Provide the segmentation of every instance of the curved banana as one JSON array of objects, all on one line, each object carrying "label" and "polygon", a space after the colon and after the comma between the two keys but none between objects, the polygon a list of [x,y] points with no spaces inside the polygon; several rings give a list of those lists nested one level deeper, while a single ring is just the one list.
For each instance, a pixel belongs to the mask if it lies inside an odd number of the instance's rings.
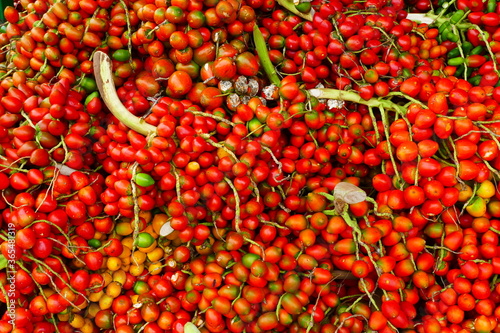
[{"label": "curved banana", "polygon": [[101,96],[108,108],[115,117],[129,128],[143,135],[147,136],[156,133],[156,127],[145,122],[144,119],[138,117],[130,113],[121,102],[117,94],[113,79],[112,68],[112,64],[109,56],[101,51],[96,51],[93,57],[93,66],[95,79]]}]

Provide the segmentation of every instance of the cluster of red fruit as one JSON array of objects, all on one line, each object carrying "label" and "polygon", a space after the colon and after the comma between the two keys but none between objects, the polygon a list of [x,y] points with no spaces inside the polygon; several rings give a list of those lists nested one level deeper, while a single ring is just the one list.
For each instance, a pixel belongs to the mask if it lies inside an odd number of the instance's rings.
[{"label": "cluster of red fruit", "polygon": [[[0,301],[9,306],[0,323],[0,333],[87,333],[275,332],[496,332],[500,330],[500,256],[498,252],[500,217],[499,101],[497,60],[500,55],[499,4],[457,0],[457,13],[446,14],[452,4],[440,5],[432,26],[408,20],[404,1],[322,1],[254,0],[154,1],[70,0],[66,1],[24,0],[5,10],[6,23],[1,27],[0,138],[0,251]],[[431,5],[427,0],[412,4],[419,12]]]}]

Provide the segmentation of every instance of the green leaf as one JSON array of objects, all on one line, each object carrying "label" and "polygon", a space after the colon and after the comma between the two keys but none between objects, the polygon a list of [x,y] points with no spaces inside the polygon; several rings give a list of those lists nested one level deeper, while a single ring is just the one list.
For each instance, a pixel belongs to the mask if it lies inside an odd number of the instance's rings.
[{"label": "green leaf", "polygon": [[2,270],[7,267],[8,263],[8,261],[4,256],[0,254],[0,270]]}]

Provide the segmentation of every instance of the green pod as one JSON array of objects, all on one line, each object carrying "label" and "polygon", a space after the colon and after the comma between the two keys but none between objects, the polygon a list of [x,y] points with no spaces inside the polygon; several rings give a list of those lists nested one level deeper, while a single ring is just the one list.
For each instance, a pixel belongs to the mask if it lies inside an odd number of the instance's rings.
[{"label": "green pod", "polygon": [[456,77],[460,77],[464,74],[465,70],[465,66],[462,64],[458,66],[456,71],[454,75]]},{"label": "green pod", "polygon": [[461,55],[460,53],[460,49],[457,47],[451,50],[447,53],[447,57],[448,59],[452,59],[460,56]]},{"label": "green pod", "polygon": [[484,47],[480,45],[474,48],[470,51],[470,55],[478,55],[483,53],[484,51]]},{"label": "green pod", "polygon": [[464,10],[458,10],[451,16],[450,21],[451,24],[455,24],[459,22],[464,16],[465,14]]},{"label": "green pod", "polygon": [[478,86],[479,85],[482,78],[482,76],[480,75],[476,75],[478,76],[475,76],[469,79],[468,82],[470,83],[474,86]]},{"label": "green pod", "polygon": [[445,21],[447,22],[442,23],[438,28],[439,33],[441,34],[447,30],[449,30],[450,26],[451,25],[449,21]]},{"label": "green pod", "polygon": [[490,13],[495,12],[497,5],[497,1],[495,0],[488,0],[486,8],[486,13]]},{"label": "green pod", "polygon": [[465,58],[460,57],[456,57],[448,60],[448,65],[453,66],[457,66],[461,65],[465,62]]},{"label": "green pod", "polygon": [[446,36],[449,41],[457,43],[456,42],[459,40],[459,36],[451,31],[449,29],[446,33]]},{"label": "green pod", "polygon": [[444,7],[438,6],[440,7],[435,10],[435,15],[440,15],[443,11],[447,10],[443,8]]},{"label": "green pod", "polygon": [[471,51],[474,47],[473,44],[468,41],[466,41],[462,43],[462,49],[464,53],[464,55],[469,55]]}]

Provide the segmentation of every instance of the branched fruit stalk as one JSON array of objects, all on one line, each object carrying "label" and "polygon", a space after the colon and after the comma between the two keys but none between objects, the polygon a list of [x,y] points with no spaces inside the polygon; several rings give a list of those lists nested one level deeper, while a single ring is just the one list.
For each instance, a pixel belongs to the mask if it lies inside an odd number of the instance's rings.
[{"label": "branched fruit stalk", "polygon": [[121,102],[117,94],[113,79],[112,68],[112,64],[108,55],[101,51],[97,51],[94,55],[93,60],[93,66],[96,82],[100,93],[107,107],[116,118],[129,128],[145,136],[154,135],[156,132],[156,127],[147,123],[142,119],[130,113]]},{"label": "branched fruit stalk", "polygon": [[365,105],[369,107],[375,108],[379,108],[390,109],[396,111],[402,115],[406,115],[406,110],[401,106],[389,100],[384,99],[372,98],[368,100],[363,99],[359,94],[353,91],[345,91],[336,89],[326,88],[316,88],[309,90],[310,95],[319,99],[331,99],[344,101],[348,102],[352,102]]}]

